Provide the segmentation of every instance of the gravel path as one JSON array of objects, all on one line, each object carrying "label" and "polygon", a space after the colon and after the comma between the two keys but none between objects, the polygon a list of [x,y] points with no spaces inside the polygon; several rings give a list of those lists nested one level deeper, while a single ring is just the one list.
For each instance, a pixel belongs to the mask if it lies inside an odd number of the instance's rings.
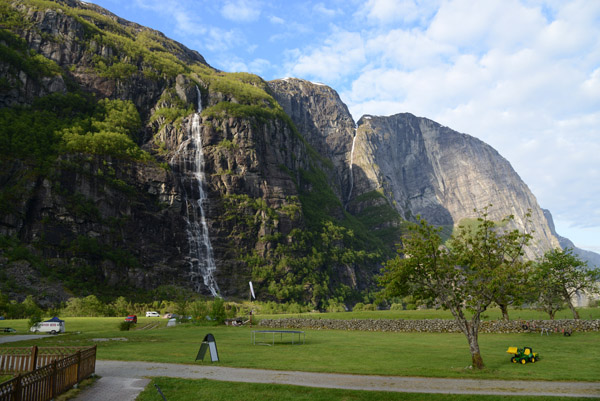
[{"label": "gravel path", "polygon": [[426,378],[318,373],[220,367],[216,366],[139,362],[130,362],[98,360],[96,366],[96,373],[101,377],[96,384],[82,392],[75,400],[80,401],[119,400],[123,401],[134,400],[147,384],[148,380],[141,380],[149,377],[160,376],[197,379],[203,378],[217,380],[237,382],[272,383],[316,387],[377,391],[411,392],[418,393],[484,394],[493,395],[540,395],[600,398],[600,382],[566,382],[520,381]]}]

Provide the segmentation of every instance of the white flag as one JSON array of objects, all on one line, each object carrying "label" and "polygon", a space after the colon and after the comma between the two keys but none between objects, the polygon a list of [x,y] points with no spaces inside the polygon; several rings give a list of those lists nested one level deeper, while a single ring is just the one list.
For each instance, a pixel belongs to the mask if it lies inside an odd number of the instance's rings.
[{"label": "white flag", "polygon": [[249,284],[252,297],[252,298],[256,299],[255,294],[253,289],[253,285],[251,281],[250,280]]}]

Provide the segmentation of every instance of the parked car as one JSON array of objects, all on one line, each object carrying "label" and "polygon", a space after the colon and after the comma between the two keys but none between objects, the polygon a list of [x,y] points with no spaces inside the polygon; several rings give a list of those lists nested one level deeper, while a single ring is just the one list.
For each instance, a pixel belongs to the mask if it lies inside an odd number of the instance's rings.
[{"label": "parked car", "polygon": [[43,322],[38,323],[30,328],[30,331],[35,333],[40,332],[44,332],[52,334],[65,333],[65,322],[57,317],[53,317],[53,318]]},{"label": "parked car", "polygon": [[137,324],[137,316],[135,315],[128,315],[125,319],[126,322],[131,322],[135,324]]},{"label": "parked car", "polygon": [[147,311],[146,313],[146,317],[160,317],[159,313],[155,311]]},{"label": "parked car", "polygon": [[6,333],[12,333],[16,332],[16,330],[12,328],[8,327],[3,327],[5,328],[0,329],[0,331],[2,331]]}]

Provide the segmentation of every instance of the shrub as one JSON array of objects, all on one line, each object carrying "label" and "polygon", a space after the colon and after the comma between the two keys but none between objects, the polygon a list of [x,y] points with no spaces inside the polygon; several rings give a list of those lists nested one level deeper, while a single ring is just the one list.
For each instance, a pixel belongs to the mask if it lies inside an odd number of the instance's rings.
[{"label": "shrub", "polygon": [[344,304],[334,300],[329,300],[327,308],[327,312],[345,312],[346,308]]},{"label": "shrub", "polygon": [[119,330],[122,331],[129,331],[132,326],[134,326],[134,323],[129,321],[122,321],[119,325]]},{"label": "shrub", "polygon": [[30,328],[31,327],[35,325],[36,325],[42,321],[41,315],[37,315],[37,314],[30,317],[28,323]]},{"label": "shrub", "polygon": [[211,320],[219,324],[225,323],[226,315],[224,301],[221,297],[216,297],[212,303],[211,311],[209,317],[210,315]]}]

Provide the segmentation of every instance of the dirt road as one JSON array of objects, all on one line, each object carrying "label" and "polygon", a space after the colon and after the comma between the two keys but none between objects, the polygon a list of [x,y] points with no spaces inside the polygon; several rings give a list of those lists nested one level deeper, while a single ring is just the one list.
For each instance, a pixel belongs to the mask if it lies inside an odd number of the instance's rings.
[{"label": "dirt road", "polygon": [[84,401],[109,400],[134,400],[148,382],[147,378],[158,376],[198,379],[203,378],[217,380],[237,382],[272,383],[315,387],[349,389],[373,391],[384,391],[426,393],[511,395],[541,395],[600,398],[600,382],[562,382],[453,379],[359,375],[281,371],[222,367],[218,366],[170,364],[165,363],[131,362],[97,360],[96,372],[101,378],[95,385],[81,393],[75,400]]}]

